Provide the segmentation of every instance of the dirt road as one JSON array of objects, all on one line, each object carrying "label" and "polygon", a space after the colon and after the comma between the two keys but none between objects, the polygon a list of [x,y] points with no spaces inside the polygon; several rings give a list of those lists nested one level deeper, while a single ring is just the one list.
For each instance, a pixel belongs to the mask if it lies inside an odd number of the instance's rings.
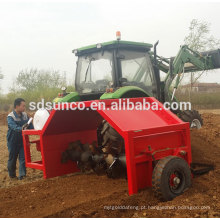
[{"label": "dirt road", "polygon": [[46,180],[43,180],[41,172],[35,171],[28,169],[28,179],[20,181],[8,181],[6,166],[7,156],[7,152],[6,143],[1,141],[5,138],[6,129],[5,125],[0,126],[1,143],[0,162],[0,197],[1,201],[0,206],[0,217],[220,217],[220,200],[219,196],[220,184],[220,114],[203,113],[204,123],[204,127],[198,131],[192,131],[191,138],[193,158],[194,162],[206,162],[215,164],[215,170],[202,176],[194,178],[192,187],[182,195],[169,202],[161,202],[156,199],[153,194],[151,188],[144,190],[133,196],[128,196],[127,189],[127,183],[125,179],[119,179],[117,180],[109,179],[105,176],[97,176],[94,174],[80,175],[82,174],[64,176]]}]

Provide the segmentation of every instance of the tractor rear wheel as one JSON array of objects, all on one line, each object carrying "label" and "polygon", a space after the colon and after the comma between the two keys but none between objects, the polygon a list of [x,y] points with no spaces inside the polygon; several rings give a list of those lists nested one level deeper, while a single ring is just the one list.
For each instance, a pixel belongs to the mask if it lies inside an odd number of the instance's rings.
[{"label": "tractor rear wheel", "polygon": [[194,128],[199,129],[202,127],[203,123],[202,117],[201,116],[198,111],[194,110],[184,110],[186,111],[181,111],[180,116],[179,114],[180,119],[181,119],[186,122],[189,122],[190,124],[190,128]]},{"label": "tractor rear wheel", "polygon": [[[118,159],[114,160],[115,158],[119,158],[120,156],[125,154],[124,140],[118,132],[105,120],[104,119],[98,130],[98,136],[100,145],[101,144],[103,152],[105,152],[105,154],[110,155],[110,159],[106,158],[107,166],[108,166],[106,170],[107,176],[110,178],[116,178],[126,176],[126,168],[122,165]],[[111,158],[113,159],[111,162]]]},{"label": "tractor rear wheel", "polygon": [[152,184],[155,195],[160,199],[164,201],[168,201],[183,193],[183,192],[191,186],[191,171],[189,166],[185,160],[179,157],[173,156],[168,156],[158,161],[153,171],[152,180]]},{"label": "tractor rear wheel", "polygon": [[105,120],[103,120],[100,130],[100,135],[98,135],[101,139],[101,145],[106,148],[106,151],[114,156],[118,155],[124,152],[124,141],[123,139],[117,131]]}]

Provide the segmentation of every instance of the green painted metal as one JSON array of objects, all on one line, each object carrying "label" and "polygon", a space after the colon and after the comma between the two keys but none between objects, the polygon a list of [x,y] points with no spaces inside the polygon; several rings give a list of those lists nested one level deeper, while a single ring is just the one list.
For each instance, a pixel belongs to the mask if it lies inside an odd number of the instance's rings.
[{"label": "green painted metal", "polygon": [[78,93],[76,92],[72,92],[70,93],[65,96],[61,98],[62,97],[55,98],[53,102],[57,103],[66,102],[75,102],[80,101],[80,97]]},{"label": "green painted metal", "polygon": [[[162,57],[157,55],[157,60],[158,68],[162,71],[166,73],[169,71],[169,63],[170,63],[169,59]],[[151,50],[149,53],[149,56],[150,54],[152,60],[154,60],[154,54]]]},{"label": "green painted metal", "polygon": [[[186,45],[185,45],[180,48],[180,49],[176,57],[172,57],[170,58],[174,60],[173,65],[173,73],[176,74],[181,73],[183,70],[183,66],[184,68],[184,72],[192,72],[204,70],[208,70],[212,69],[219,68],[220,66],[214,63],[213,60],[214,58],[216,63],[220,61],[220,55],[218,55],[218,50],[204,52],[202,53],[198,53],[192,50]],[[160,70],[166,73],[169,73],[169,69],[170,59],[165,58],[160,56],[157,56],[157,62]],[[185,63],[191,63],[194,65],[190,66],[184,66]],[[150,54],[153,59],[153,52],[150,52]]]},{"label": "green painted metal", "polygon": [[122,87],[111,93],[105,93],[99,98],[103,100],[104,99],[116,99],[120,98],[125,94],[128,92],[133,91],[140,91],[144,93],[145,95],[146,93],[146,97],[148,97],[151,95],[147,93],[147,92],[140,88],[135,86],[125,86],[123,87]]},{"label": "green painted metal", "polygon": [[[183,45],[185,46],[182,46],[178,53],[173,62],[173,75],[177,75],[178,73],[178,78],[175,86],[177,89],[177,87],[179,83],[180,74],[184,72],[185,71],[184,68],[185,63],[191,63],[196,67],[194,71],[209,70],[214,68],[211,57],[207,56],[208,57],[203,57],[203,56],[189,49],[187,45]],[[166,79],[167,79],[171,73],[169,70]]]},{"label": "green painted metal", "polygon": [[[169,69],[169,70],[165,79],[165,90],[164,92],[167,99],[166,101],[170,101],[170,89],[172,82],[176,76],[176,80],[174,88],[178,89],[177,88],[180,82],[181,74],[185,72],[201,71],[206,70],[214,69],[214,68],[211,56],[203,56],[200,54],[192,50],[186,45],[183,46],[182,45],[177,55],[174,59],[173,61],[172,70]],[[183,66],[187,63],[189,63],[193,64],[193,67],[189,68]]]},{"label": "green painted metal", "polygon": [[[118,40],[120,41],[114,40],[116,41],[112,41],[101,43],[102,47],[101,49],[106,48],[104,47],[112,46],[113,48],[116,47],[121,46],[121,45],[129,47],[130,46],[134,46],[144,49],[144,48],[150,50],[153,46],[152,44],[137,42],[128,41],[124,41]],[[91,45],[83,47],[73,50],[73,52],[77,51],[77,54],[75,55],[81,54],[79,53],[84,52],[89,51],[93,49],[98,50],[100,50],[100,48],[97,48],[97,44],[92,44],[94,45]]]},{"label": "green painted metal", "polygon": [[116,99],[113,97],[114,93],[115,92],[111,92],[107,93],[107,92],[103,94],[100,98],[101,100],[106,99]]},{"label": "green painted metal", "polygon": [[[157,62],[155,62],[159,69],[167,74],[163,84],[161,84],[160,89],[165,97],[165,101],[171,101],[170,88],[173,81],[176,77],[175,86],[176,89],[180,83],[181,73],[186,72],[200,71],[204,70],[208,70],[220,67],[220,50],[212,51],[211,50],[212,56],[210,55],[210,51],[205,52],[200,54],[192,50],[186,45],[180,47],[180,49],[176,57],[169,59],[163,57],[157,56],[156,58]],[[97,44],[91,45],[77,49],[76,55],[80,56],[84,54],[90,54],[97,51],[101,51],[118,48],[120,49],[137,50],[146,52],[150,54],[153,63],[154,57],[154,53],[150,50],[153,46],[152,44],[137,42],[127,41],[115,40],[112,41],[101,43],[101,48],[97,48]],[[143,92],[147,96],[152,96],[152,95],[140,88],[135,86],[126,86],[124,87],[118,88],[115,92],[111,93],[104,93],[100,99],[114,99],[121,98],[126,92],[135,91],[139,91]],[[63,98],[59,98],[59,97],[54,100],[57,102],[67,102],[80,101],[79,93],[75,92],[69,94]],[[140,81],[141,78],[144,72],[141,68],[135,76],[134,81]],[[186,66],[185,63],[191,63],[191,66]],[[170,64],[172,59],[172,66]],[[75,52],[75,50],[72,51]]]},{"label": "green painted metal", "polygon": [[61,98],[57,97],[53,99],[53,103],[58,103]]}]

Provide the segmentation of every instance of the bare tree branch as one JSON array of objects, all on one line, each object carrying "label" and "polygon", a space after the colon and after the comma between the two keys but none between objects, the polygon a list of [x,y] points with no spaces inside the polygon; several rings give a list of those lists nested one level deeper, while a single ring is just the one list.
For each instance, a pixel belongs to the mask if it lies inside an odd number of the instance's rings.
[{"label": "bare tree branch", "polygon": [[[218,48],[220,45],[220,39],[217,39],[213,37],[210,33],[211,25],[210,23],[204,21],[200,21],[196,19],[193,19],[190,24],[189,29],[189,34],[185,37],[184,42],[186,44],[193,50],[198,52],[202,52],[204,51]],[[191,91],[192,91],[192,87],[196,82],[206,71],[201,71],[203,72],[192,72],[190,76]]]}]

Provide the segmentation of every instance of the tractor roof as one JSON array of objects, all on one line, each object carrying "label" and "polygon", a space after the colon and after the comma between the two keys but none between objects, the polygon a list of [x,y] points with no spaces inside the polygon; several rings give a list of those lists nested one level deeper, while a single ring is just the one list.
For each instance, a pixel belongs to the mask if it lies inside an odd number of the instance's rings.
[{"label": "tractor roof", "polygon": [[148,51],[154,46],[151,44],[139,42],[125,41],[118,40],[114,40],[116,41],[112,41],[101,43],[95,44],[79,48],[72,51],[77,56],[83,55],[89,53],[96,52],[105,49],[111,49],[118,48],[131,49],[141,51]]}]

